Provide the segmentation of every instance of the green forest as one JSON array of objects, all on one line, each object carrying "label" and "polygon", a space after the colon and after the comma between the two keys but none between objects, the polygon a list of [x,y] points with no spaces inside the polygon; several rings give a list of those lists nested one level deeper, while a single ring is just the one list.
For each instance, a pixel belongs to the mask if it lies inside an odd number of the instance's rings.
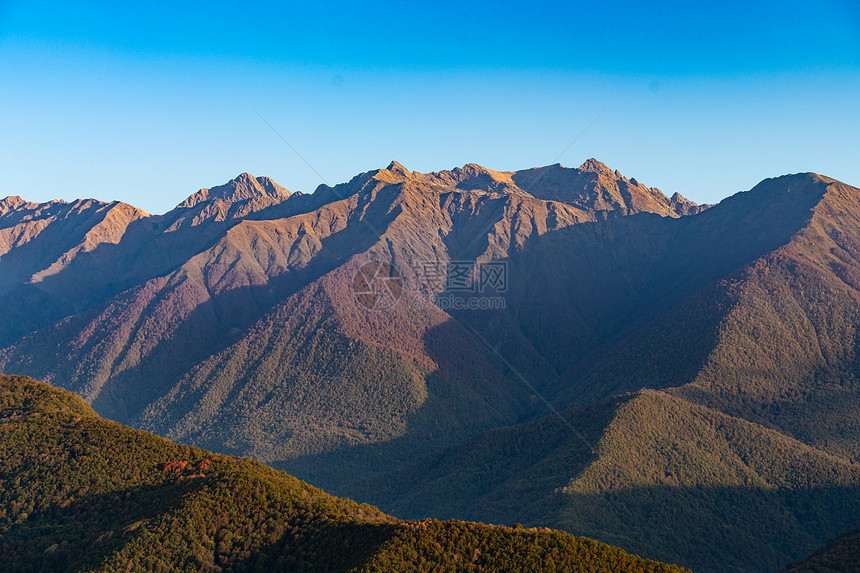
[{"label": "green forest", "polygon": [[19,376],[0,376],[0,561],[5,571],[34,572],[53,571],[406,571],[516,571],[681,572],[682,568],[632,556],[615,547],[549,529],[512,528],[457,521],[400,521],[371,506],[333,497],[291,476],[248,459],[215,454],[179,444],[100,418],[74,394]]}]

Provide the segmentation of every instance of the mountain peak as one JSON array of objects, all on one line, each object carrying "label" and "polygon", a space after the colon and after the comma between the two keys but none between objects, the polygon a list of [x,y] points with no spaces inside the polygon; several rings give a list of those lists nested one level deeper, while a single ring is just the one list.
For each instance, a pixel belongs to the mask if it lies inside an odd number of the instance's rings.
[{"label": "mountain peak", "polygon": [[206,187],[191,196],[178,206],[182,208],[189,208],[203,202],[218,199],[233,203],[258,198],[285,199],[291,195],[289,191],[276,183],[268,177],[255,177],[244,171],[226,184],[207,189]]},{"label": "mountain peak", "polygon": [[642,212],[650,212],[665,216],[676,217],[697,212],[702,208],[680,196],[672,201],[659,190],[642,185],[634,179],[627,180],[620,174],[594,158],[589,158],[579,168],[573,169],[557,164],[520,171],[512,174],[512,180],[517,186],[538,199],[558,201],[589,211],[614,211],[626,214]]},{"label": "mountain peak", "polygon": [[372,177],[374,179],[388,183],[397,183],[412,177],[412,173],[401,164],[399,162],[392,160],[387,168],[377,170],[369,173]]},{"label": "mountain peak", "polygon": [[386,169],[391,172],[405,176],[409,176],[411,174],[409,170],[405,168],[402,164],[394,160],[392,160]]},{"label": "mountain peak", "polygon": [[19,196],[8,196],[0,200],[0,215],[4,215],[10,212],[15,210],[23,205],[27,204],[27,202]]},{"label": "mountain peak", "polygon": [[495,180],[509,180],[509,174],[487,168],[479,164],[473,163],[468,163],[461,168],[457,168],[453,171],[472,176],[483,175],[488,176]]},{"label": "mountain peak", "polygon": [[469,163],[461,167],[456,167],[449,171],[441,171],[422,175],[423,180],[430,183],[450,186],[465,190],[476,190],[489,192],[516,193],[522,194],[522,190],[518,189],[511,179],[511,173],[496,171],[474,163]]},{"label": "mountain peak", "polygon": [[25,201],[19,196],[8,196],[0,200],[0,205],[9,206],[23,204]]},{"label": "mountain peak", "polygon": [[614,175],[615,172],[603,163],[593,158],[588,158],[579,168],[580,171],[589,172],[602,173],[610,175]]}]

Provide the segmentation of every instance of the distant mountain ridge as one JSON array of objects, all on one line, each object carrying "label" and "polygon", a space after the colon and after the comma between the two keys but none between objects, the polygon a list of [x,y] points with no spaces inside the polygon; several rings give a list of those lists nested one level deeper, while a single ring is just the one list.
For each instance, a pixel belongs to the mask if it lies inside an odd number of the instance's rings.
[{"label": "distant mountain ridge", "polygon": [[[12,311],[0,320],[0,371],[25,373],[75,391],[102,414],[173,439],[225,453],[249,455],[334,491],[415,517],[444,516],[561,527],[700,570],[777,570],[860,522],[860,507],[835,500],[856,495],[860,440],[857,342],[860,338],[860,190],[810,172],[769,179],[714,206],[698,206],[677,195],[670,198],[591,159],[578,169],[550,166],[515,172],[494,171],[475,165],[423,175],[396,163],[310,194],[290,193],[269,180],[244,174],[225,185],[198,192],[168,214],[131,219],[97,247],[75,250],[93,226],[83,210],[62,252],[48,240],[59,219],[22,222],[22,213],[43,208],[6,198],[0,237],[29,237],[0,257],[0,271],[10,270],[8,288],[0,294]],[[467,261],[473,270],[491,262],[505,267],[503,291],[460,293],[461,302],[495,296],[504,302],[492,311],[449,308],[430,302],[421,269]],[[369,308],[356,298],[354,281],[363,265],[382,261],[404,282],[401,297],[390,309]],[[44,262],[33,265],[23,249],[38,250]],[[35,283],[31,278],[46,267],[56,270]],[[689,508],[670,517],[654,500],[669,508]],[[660,428],[672,428],[672,440],[660,438]],[[648,528],[640,525],[644,515],[656,516]],[[674,518],[688,533],[676,533]]]}]

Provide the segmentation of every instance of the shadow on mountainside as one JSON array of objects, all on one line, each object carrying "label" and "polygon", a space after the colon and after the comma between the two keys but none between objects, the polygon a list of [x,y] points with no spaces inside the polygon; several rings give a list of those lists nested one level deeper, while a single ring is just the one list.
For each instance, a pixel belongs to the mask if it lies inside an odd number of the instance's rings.
[{"label": "shadow on mountainside", "polygon": [[452,319],[430,330],[425,337],[428,355],[438,364],[438,369],[423,375],[426,397],[420,405],[410,411],[402,434],[387,440],[374,443],[360,443],[338,447],[332,451],[283,459],[268,459],[267,463],[330,491],[343,493],[345,484],[374,474],[391,470],[437,448],[456,443],[485,430],[518,422],[529,400],[528,389],[499,372],[501,365],[479,345],[469,332]]},{"label": "shadow on mountainside", "polygon": [[629,398],[621,397],[566,411],[559,416],[547,414],[539,419],[514,426],[495,428],[443,449],[436,450],[390,472],[340,484],[338,492],[342,495],[371,503],[405,519],[452,518],[509,525],[528,522],[536,525],[549,520],[557,508],[552,504],[534,504],[534,500],[549,499],[551,492],[566,486],[571,478],[596,459],[594,448],[612,418],[615,406]]},{"label": "shadow on mountainside", "polygon": [[[461,416],[472,417],[486,407],[492,407],[492,401],[472,409],[447,402],[444,396],[468,386],[463,373],[478,372],[475,366],[452,359],[467,346],[488,359],[503,376],[504,385],[526,396],[525,408],[503,418],[505,425],[549,414],[546,405],[469,330],[473,330],[515,368],[531,386],[563,406],[585,404],[611,395],[640,389],[673,387],[693,381],[715,344],[717,329],[732,300],[720,281],[762,255],[783,245],[810,217],[809,207],[815,203],[815,193],[773,197],[765,190],[736,197],[701,214],[676,220],[645,214],[581,224],[530,238],[520,251],[501,261],[508,265],[509,273],[503,320],[486,311],[451,312],[464,326],[452,321],[427,332],[424,339],[428,350],[440,340],[461,340],[462,344],[448,344],[448,350],[432,354],[440,369],[427,376],[429,399],[410,418],[405,435],[382,443],[345,446],[331,452],[269,462],[339,493],[350,493],[350,483],[389,471],[424,450],[441,448],[469,435],[444,431]],[[560,377],[548,364],[565,364],[558,358],[565,353],[581,357]],[[453,243],[451,247],[472,252],[472,247]],[[372,499],[388,509],[383,495]],[[740,228],[732,229],[730,223],[741,218]]]},{"label": "shadow on mountainside", "polygon": [[[338,522],[319,523],[305,531],[294,533],[286,533],[278,539],[272,541],[265,547],[254,551],[248,556],[228,563],[233,571],[257,571],[261,572],[276,571],[325,571],[333,573],[347,573],[360,567],[373,557],[380,547],[394,535],[396,525],[380,523]],[[297,539],[301,544],[300,548],[296,547]]]},{"label": "shadow on mountainside", "polygon": [[[590,223],[582,223],[530,238],[521,249],[506,260],[509,276],[504,312],[518,331],[561,375],[543,385],[533,383],[560,407],[579,405],[617,393],[648,387],[668,387],[690,382],[697,375],[716,340],[717,328],[737,297],[733,285],[740,280],[747,265],[784,246],[810,221],[812,207],[821,199],[822,189],[799,176],[766,181],[754,190],[734,196],[697,215],[672,220],[645,213]],[[518,349],[509,347],[510,333],[493,329],[481,314],[463,310],[453,316],[482,333],[491,346],[515,357]]]},{"label": "shadow on mountainside", "polygon": [[[2,296],[21,309],[21,316],[30,320],[4,320],[0,332],[0,344],[9,344],[29,332],[36,331],[64,318],[96,308],[126,290],[159,276],[172,272],[187,260],[211,247],[211,242],[224,233],[234,222],[213,222],[172,232],[163,232],[172,221],[165,221],[163,215],[131,221],[118,243],[100,243],[90,251],[79,253],[64,266],[36,283],[21,283],[11,292]],[[46,231],[3,257],[4,267],[40,259],[40,253],[56,239],[50,225]],[[45,265],[32,268],[23,279],[28,279],[32,273],[42,270],[53,261],[47,261]],[[57,232],[64,233],[62,226]]]},{"label": "shadow on mountainside", "polygon": [[[87,495],[63,507],[53,507],[41,513],[35,513],[8,528],[0,537],[0,557],[5,571],[24,572],[47,571],[58,572],[89,571],[105,567],[110,570],[134,562],[137,568],[157,566],[164,559],[185,563],[186,567],[225,566],[237,571],[348,571],[369,559],[377,548],[392,536],[394,526],[387,523],[366,523],[351,521],[317,521],[310,523],[279,522],[281,534],[276,537],[268,534],[262,544],[246,549],[240,531],[226,531],[222,526],[228,522],[225,517],[205,513],[198,515],[199,502],[190,502],[210,478],[191,478],[169,483],[136,487],[98,495]],[[189,526],[188,520],[198,520],[190,527],[202,545],[181,535],[170,535],[170,519],[178,530]]]},{"label": "shadow on mountainside", "polygon": [[183,497],[199,488],[204,480],[197,479],[171,483],[134,487],[103,494],[85,495],[64,506],[54,506],[40,513],[33,513],[21,521],[10,526],[0,537],[0,558],[6,571],[83,571],[95,569],[106,558],[132,543],[140,532],[141,525],[148,520],[158,518],[181,507]]},{"label": "shadow on mountainside", "polygon": [[860,487],[785,488],[691,487],[628,487],[626,489],[595,494],[557,493],[559,508],[553,521],[539,524],[560,528],[573,534],[587,536],[649,558],[671,561],[703,573],[734,572],[773,572],[809,554],[825,542],[855,525],[860,519]]}]

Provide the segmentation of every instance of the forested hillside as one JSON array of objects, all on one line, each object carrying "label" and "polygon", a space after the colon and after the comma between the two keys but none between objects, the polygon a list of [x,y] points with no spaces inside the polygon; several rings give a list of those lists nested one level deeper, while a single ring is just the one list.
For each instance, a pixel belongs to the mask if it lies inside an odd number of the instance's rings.
[{"label": "forested hillside", "polygon": [[838,538],[831,541],[804,560],[793,563],[786,568],[782,573],[842,573],[856,570],[860,559],[860,528],[855,528]]},{"label": "forested hillside", "polygon": [[421,569],[443,571],[570,571],[681,572],[679,568],[631,556],[618,549],[586,539],[544,529],[505,528],[457,521],[404,522],[386,515],[376,508],[333,497],[288,475],[247,459],[234,458],[172,443],[164,439],[99,418],[85,403],[70,393],[24,377],[0,376],[0,562],[4,571],[116,571],[139,570],[180,571],[396,571]]},{"label": "forested hillside", "polygon": [[380,476],[348,488],[357,499],[384,500],[392,511],[415,519],[431,515],[508,523],[543,524],[615,543],[629,550],[684,564],[697,571],[771,571],[805,555],[850,526],[860,517],[860,466],[812,448],[772,430],[689,403],[662,392],[645,391],[570,410],[563,414],[576,433],[552,416],[534,422],[488,432],[458,446],[432,454],[393,474]]}]

